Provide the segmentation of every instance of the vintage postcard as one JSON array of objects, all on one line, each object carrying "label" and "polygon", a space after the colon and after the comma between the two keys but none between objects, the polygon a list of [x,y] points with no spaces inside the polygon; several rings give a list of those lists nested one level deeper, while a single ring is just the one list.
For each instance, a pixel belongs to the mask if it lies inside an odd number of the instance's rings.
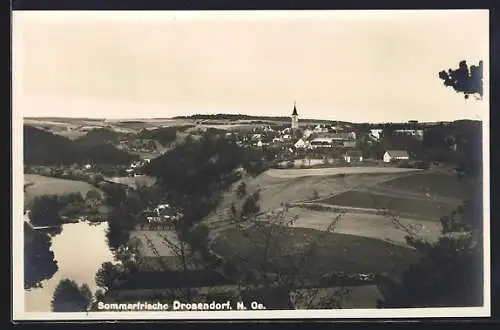
[{"label": "vintage postcard", "polygon": [[489,93],[489,14],[487,10],[422,10],[414,11],[257,11],[253,12],[109,11],[14,11],[12,48],[13,124],[13,312],[14,320],[234,319],[470,317],[490,315],[489,218]]}]

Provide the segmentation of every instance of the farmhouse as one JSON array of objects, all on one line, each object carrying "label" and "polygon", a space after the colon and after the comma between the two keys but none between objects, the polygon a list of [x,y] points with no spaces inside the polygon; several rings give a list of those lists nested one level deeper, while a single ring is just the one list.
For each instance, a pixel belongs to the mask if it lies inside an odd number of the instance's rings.
[{"label": "farmhouse", "polygon": [[409,160],[409,155],[407,151],[405,150],[388,150],[384,153],[383,157],[383,161],[386,163],[388,163],[395,160]]},{"label": "farmhouse", "polygon": [[344,155],[344,161],[347,163],[361,162],[363,161],[362,152],[359,150],[354,149],[352,150],[348,150]]}]

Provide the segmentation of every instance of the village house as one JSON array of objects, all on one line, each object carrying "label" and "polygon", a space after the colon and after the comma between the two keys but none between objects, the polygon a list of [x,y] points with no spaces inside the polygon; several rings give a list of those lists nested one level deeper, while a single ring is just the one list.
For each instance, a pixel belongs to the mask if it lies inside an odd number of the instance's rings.
[{"label": "village house", "polygon": [[316,148],[326,148],[324,147],[330,148],[334,146],[332,138],[320,137],[313,139],[310,143],[311,148],[315,149]]},{"label": "village house", "polygon": [[388,150],[384,153],[383,157],[383,161],[386,163],[388,163],[392,161],[403,160],[409,160],[409,155],[407,151],[405,150]]},{"label": "village house", "polygon": [[419,140],[423,140],[423,136],[424,134],[423,130],[419,129],[398,129],[400,130],[395,130],[394,133],[397,134],[415,137],[415,138]]},{"label": "village house", "polygon": [[351,163],[362,162],[363,160],[362,152],[361,151],[356,149],[351,149],[353,150],[347,150],[344,155],[344,161],[347,163]]},{"label": "village house", "polygon": [[326,124],[319,124],[313,129],[314,133],[325,133],[329,132],[329,130]]},{"label": "village house", "polygon": [[369,138],[375,141],[376,141],[380,140],[381,135],[383,130],[381,129],[370,129],[370,131]]},{"label": "village house", "polygon": [[306,149],[310,147],[310,143],[301,138],[294,144],[294,147],[297,149]]},{"label": "village house", "polygon": [[330,137],[335,141],[351,141],[356,139],[356,133],[354,132],[345,133],[341,132],[342,133],[334,133],[327,135]]}]

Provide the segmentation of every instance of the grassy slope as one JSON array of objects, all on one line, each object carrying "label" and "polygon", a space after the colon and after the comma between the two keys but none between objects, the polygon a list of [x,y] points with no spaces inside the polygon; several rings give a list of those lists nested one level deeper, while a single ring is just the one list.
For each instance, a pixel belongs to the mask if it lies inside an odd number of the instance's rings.
[{"label": "grassy slope", "polygon": [[350,191],[319,201],[326,204],[378,209],[388,209],[396,214],[431,220],[438,220],[443,216],[449,215],[461,202],[469,198],[473,190],[471,185],[452,176],[444,173],[423,172],[378,183],[373,190],[367,189],[363,191]]},{"label": "grassy slope", "polygon": [[[300,228],[287,228],[271,225],[267,231],[255,227],[244,230],[235,228],[227,230],[213,242],[212,248],[215,252],[223,257],[231,260],[248,269],[266,266],[268,272],[275,272],[286,271],[294,263],[300,265],[300,271],[302,276],[309,279],[316,279],[329,272],[340,271],[351,273],[385,272],[389,274],[397,274],[418,258],[417,251],[378,240],[365,237],[335,233],[326,233],[312,229]],[[270,236],[271,246],[265,243]],[[303,255],[308,256],[301,262]],[[263,256],[267,253],[267,257]]]},{"label": "grassy slope", "polygon": [[419,173],[414,175],[388,181],[380,185],[389,188],[400,189],[412,192],[424,194],[427,193],[444,197],[462,199],[469,197],[472,191],[471,185],[454,177],[453,176],[439,173]]}]

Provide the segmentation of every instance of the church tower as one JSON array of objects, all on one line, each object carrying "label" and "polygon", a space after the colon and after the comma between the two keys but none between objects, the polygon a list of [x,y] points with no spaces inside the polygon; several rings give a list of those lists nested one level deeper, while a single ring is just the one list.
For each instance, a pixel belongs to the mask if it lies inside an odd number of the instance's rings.
[{"label": "church tower", "polygon": [[292,111],[291,120],[291,129],[293,130],[297,130],[299,126],[298,121],[298,115],[296,107],[296,103],[294,101],[293,113]]}]

